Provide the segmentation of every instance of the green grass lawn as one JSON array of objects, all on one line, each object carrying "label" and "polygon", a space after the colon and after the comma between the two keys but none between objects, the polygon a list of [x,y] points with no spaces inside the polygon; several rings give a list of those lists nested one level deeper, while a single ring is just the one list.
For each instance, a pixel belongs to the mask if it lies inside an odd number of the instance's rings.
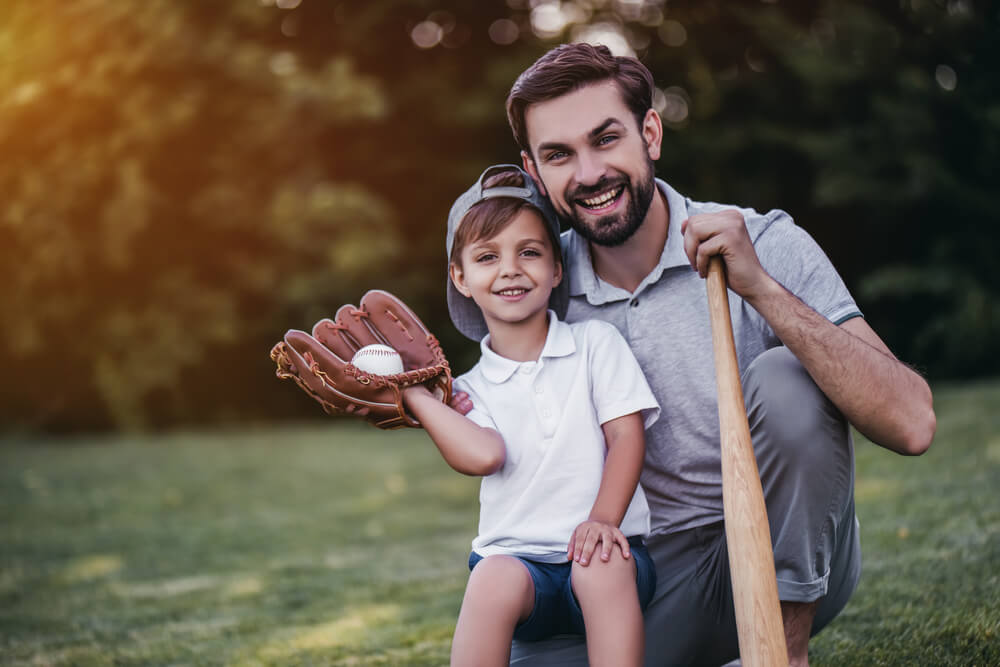
[{"label": "green grass lawn", "polygon": [[[0,663],[34,665],[225,664],[437,665],[446,663],[450,638],[465,582],[467,550],[476,526],[478,481],[451,472],[421,431],[384,432],[340,422],[308,427],[70,440],[7,439],[0,444]],[[931,452],[916,460],[899,457],[857,439],[857,499],[865,567],[861,585],[845,612],[810,644],[813,665],[1000,665],[1000,381],[936,387],[939,432]]]}]

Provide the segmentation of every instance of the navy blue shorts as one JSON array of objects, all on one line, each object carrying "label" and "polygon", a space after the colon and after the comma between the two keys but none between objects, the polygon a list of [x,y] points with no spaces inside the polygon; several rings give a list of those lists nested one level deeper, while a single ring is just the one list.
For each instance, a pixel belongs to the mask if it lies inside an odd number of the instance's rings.
[{"label": "navy blue shorts", "polygon": [[[570,578],[572,563],[568,561],[561,563],[545,563],[517,557],[527,567],[534,584],[535,597],[533,609],[529,617],[515,628],[513,639],[524,641],[536,641],[563,634],[584,635],[584,617],[572,589]],[[645,610],[653,596],[656,584],[656,574],[652,560],[640,537],[628,538],[632,557],[635,561],[637,591],[641,609]],[[474,551],[469,556],[469,567],[470,571],[484,558]]]}]

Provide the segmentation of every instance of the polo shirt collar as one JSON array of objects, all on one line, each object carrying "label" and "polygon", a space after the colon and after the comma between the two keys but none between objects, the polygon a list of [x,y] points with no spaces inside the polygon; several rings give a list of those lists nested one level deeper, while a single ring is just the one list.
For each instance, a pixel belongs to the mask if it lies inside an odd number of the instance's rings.
[{"label": "polo shirt collar", "polygon": [[[535,365],[536,361],[520,362],[508,359],[497,354],[489,346],[490,335],[488,334],[481,340],[481,349],[482,357],[480,363],[483,375],[488,381],[497,384],[505,382],[524,364],[530,364]],[[546,357],[559,357],[571,355],[576,351],[575,341],[569,325],[559,320],[553,310],[548,310],[548,316],[549,324],[545,343],[538,360],[539,362]]]},{"label": "polo shirt collar", "polygon": [[[625,290],[611,285],[599,279],[593,268],[589,243],[573,229],[567,232],[568,241],[565,250],[570,297],[585,295],[592,305],[598,305],[609,302],[628,299],[631,295]],[[673,267],[690,265],[684,250],[681,225],[688,217],[687,200],[664,181],[657,178],[655,182],[658,189],[665,196],[669,212],[669,222],[667,238],[657,266],[645,277],[636,290],[638,294],[648,285],[656,282],[665,270]]]}]

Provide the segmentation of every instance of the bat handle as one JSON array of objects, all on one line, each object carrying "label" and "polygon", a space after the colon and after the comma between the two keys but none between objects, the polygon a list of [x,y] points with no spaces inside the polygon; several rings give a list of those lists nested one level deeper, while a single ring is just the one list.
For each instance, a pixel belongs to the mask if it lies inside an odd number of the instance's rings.
[{"label": "bat handle", "polygon": [[710,258],[707,280],[707,288],[716,372],[720,429],[724,522],[742,667],[788,666],[788,658],[777,587],[773,553],[764,497],[750,435],[741,385],[730,314],[724,263],[720,255]]}]

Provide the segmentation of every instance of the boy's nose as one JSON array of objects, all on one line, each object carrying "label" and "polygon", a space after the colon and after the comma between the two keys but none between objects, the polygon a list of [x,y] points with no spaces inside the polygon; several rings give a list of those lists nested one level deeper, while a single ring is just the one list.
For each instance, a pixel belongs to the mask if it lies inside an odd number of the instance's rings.
[{"label": "boy's nose", "polygon": [[502,277],[508,277],[520,275],[521,272],[519,263],[516,258],[505,258],[501,263],[500,272]]}]

